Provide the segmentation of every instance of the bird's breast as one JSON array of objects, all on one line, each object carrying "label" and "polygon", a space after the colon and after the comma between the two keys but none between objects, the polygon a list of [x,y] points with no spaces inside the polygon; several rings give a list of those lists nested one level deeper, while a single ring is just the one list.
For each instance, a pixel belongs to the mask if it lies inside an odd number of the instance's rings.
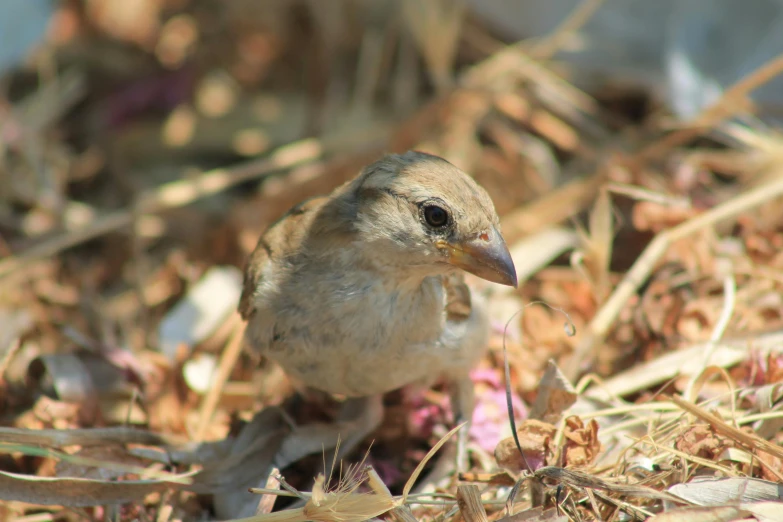
[{"label": "bird's breast", "polygon": [[322,278],[306,292],[293,280],[287,291],[283,287],[266,309],[272,322],[264,341],[257,343],[265,355],[274,360],[290,375],[309,386],[333,393],[356,396],[386,392],[427,377],[435,368],[446,322],[444,310],[445,300],[444,290],[438,278],[428,278],[416,289],[397,288],[369,275],[354,272],[341,278],[332,273],[329,278]]}]

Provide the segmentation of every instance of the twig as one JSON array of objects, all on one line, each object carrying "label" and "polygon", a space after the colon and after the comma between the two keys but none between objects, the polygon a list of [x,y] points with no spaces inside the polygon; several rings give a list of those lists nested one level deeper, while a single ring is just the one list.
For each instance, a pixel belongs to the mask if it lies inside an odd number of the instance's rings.
[{"label": "twig", "polygon": [[754,208],[783,194],[783,174],[778,179],[762,186],[753,188],[738,196],[715,207],[704,213],[668,230],[659,233],[637,260],[601,308],[592,319],[565,370],[565,375],[573,381],[583,367],[592,363],[595,356],[595,347],[603,341],[618,315],[629,299],[648,278],[655,265],[673,243],[711,226]]},{"label": "twig", "polygon": [[584,210],[595,198],[604,180],[604,175],[596,174],[587,177],[574,180],[563,185],[525,205],[506,214],[502,220],[503,234],[509,242],[513,242],[523,237],[538,232],[548,226],[566,220]]},{"label": "twig", "polygon": [[[700,362],[707,347],[707,342],[679,348],[649,361],[635,365],[624,371],[604,381],[590,373],[581,379],[577,390],[588,398],[622,404],[620,397],[646,389],[676,378],[679,374],[689,374],[699,371],[697,366]],[[747,358],[749,348],[761,354],[779,354],[783,345],[783,330],[764,333],[751,332],[741,337],[726,339],[718,345],[711,364],[723,367],[731,366]],[[597,383],[588,390],[586,386],[593,383]]]},{"label": "twig", "polygon": [[779,481],[783,482],[783,474],[774,466],[761,457],[760,451],[778,459],[783,458],[783,448],[752,433],[748,433],[728,424],[719,417],[706,411],[700,407],[676,396],[672,396],[671,400],[685,411],[708,423],[714,431],[723,435],[748,448],[753,455],[763,466],[767,470],[776,477]]},{"label": "twig", "polygon": [[698,406],[676,396],[672,396],[671,400],[685,411],[710,424],[716,432],[720,433],[746,446],[766,453],[779,459],[783,459],[783,448],[756,435],[747,433],[731,426],[718,417],[704,410]]},{"label": "twig", "polygon": [[55,513],[44,512],[46,513],[37,513],[19,517],[15,518],[13,522],[51,522],[55,520]]},{"label": "twig", "polygon": [[678,208],[692,208],[691,202],[689,198],[682,196],[673,196],[654,191],[643,187],[610,181],[605,185],[607,190],[615,194],[623,195],[634,200],[639,201],[653,202],[663,206]]},{"label": "twig", "polygon": [[[325,155],[329,147],[321,141],[313,139],[305,139],[280,147],[265,158],[254,160],[229,168],[221,168],[210,170],[193,179],[181,180],[165,184],[141,197],[136,208],[119,210],[98,217],[86,226],[43,241],[12,257],[0,260],[0,280],[35,261],[53,256],[67,249],[103,235],[132,225],[135,215],[156,213],[190,204],[205,197],[217,194],[243,182],[270,175],[276,172],[316,161]],[[378,147],[379,137],[376,132],[367,132],[361,144],[352,143],[353,147]]]},{"label": "twig", "polygon": [[427,463],[454,434],[465,426],[468,422],[464,422],[456,426],[446,434],[434,445],[420,462],[414,470],[403,488],[401,499],[401,503],[406,503],[409,495],[413,486],[425,467]]},{"label": "twig", "polygon": [[549,69],[526,54],[524,50],[524,42],[510,45],[479,63],[468,68],[460,75],[458,84],[467,89],[479,89],[484,90],[491,87],[496,93],[503,86],[510,83],[515,85],[515,81],[520,78],[526,78],[531,80],[550,96],[557,101],[568,104],[580,111],[587,114],[596,114],[598,108],[597,103],[592,97],[557,75]]},{"label": "twig", "polygon": [[432,0],[425,2],[406,0],[401,3],[402,13],[407,26],[427,66],[427,71],[439,92],[444,93],[453,85],[452,71],[453,63],[456,56],[462,24],[466,10],[465,2],[461,0]]},{"label": "twig", "polygon": [[396,507],[389,512],[396,521],[403,522],[418,522],[418,520],[412,513],[408,505],[401,505]]},{"label": "twig", "polygon": [[476,485],[460,485],[457,489],[457,503],[462,516],[466,522],[488,522],[487,514],[482,504],[479,490]]},{"label": "twig", "polygon": [[739,426],[736,422],[737,408],[737,388],[736,384],[725,368],[718,366],[709,366],[702,369],[695,380],[691,392],[692,396],[682,396],[695,403],[699,393],[706,382],[712,378],[716,374],[722,377],[729,389],[727,395],[729,399],[730,412],[727,416],[734,421],[735,426]]},{"label": "twig", "polygon": [[564,20],[548,35],[532,46],[529,52],[532,57],[538,60],[548,60],[561,49],[567,40],[571,36],[589,21],[605,0],[583,0],[578,6],[574,8]]},{"label": "twig", "polygon": [[0,390],[2,390],[6,383],[5,378],[5,374],[13,359],[22,347],[22,342],[20,338],[17,338],[11,345],[6,352],[3,357],[0,361]]},{"label": "twig", "polygon": [[[271,513],[278,495],[274,494],[264,494],[259,500],[256,510],[256,514]],[[281,473],[277,468],[273,468],[270,473],[264,488],[269,490],[280,491],[280,482],[277,477]]]},{"label": "twig", "polygon": [[[403,497],[398,495],[392,497],[395,502],[401,505],[447,506],[455,506],[457,502],[453,495],[434,493],[419,493],[417,494],[411,494],[403,501]],[[281,489],[269,488],[249,488],[248,491],[255,494],[264,495],[271,495],[291,498],[308,499],[312,497],[312,493],[307,491],[299,491],[295,493]],[[505,504],[505,501],[496,499],[493,500],[481,499],[482,506],[501,506]],[[420,497],[432,497],[432,500],[421,499]]]},{"label": "twig", "polygon": [[209,389],[201,404],[199,416],[199,422],[194,437],[194,442],[201,442],[206,434],[206,432],[218,403],[224,386],[241,352],[243,344],[242,342],[245,329],[245,323],[239,320],[238,314],[234,314],[232,317],[235,324],[232,334],[222,354],[217,372],[211,380]]},{"label": "twig", "polygon": [[29,248],[20,254],[0,260],[0,281],[17,270],[28,266],[32,262],[55,255],[62,251],[113,231],[124,228],[132,223],[133,217],[129,211],[123,210],[109,213],[99,217],[83,228],[71,231],[44,241]]},{"label": "twig", "polygon": [[737,424],[741,425],[753,423],[760,420],[775,419],[783,417],[783,411],[769,411],[761,413],[750,414],[736,420]]},{"label": "twig", "polygon": [[87,81],[85,72],[74,68],[65,71],[46,83],[34,93],[28,96],[13,108],[13,118],[23,124],[23,131],[28,136],[40,132],[60,119],[64,114],[78,103],[87,94]]},{"label": "twig", "polygon": [[688,127],[672,133],[644,148],[632,158],[632,162],[637,164],[648,161],[659,156],[665,152],[694,138],[705,130],[715,126],[719,122],[733,115],[738,109],[742,108],[742,104],[737,103],[746,97],[753,91],[783,72],[783,54],[779,54],[750,74],[745,76],[726,91],[719,100],[702,112]]},{"label": "twig", "polygon": [[211,170],[192,180],[180,180],[165,184],[142,196],[134,208],[119,210],[99,217],[87,226],[50,239],[32,247],[18,255],[0,261],[0,279],[33,261],[55,255],[62,251],[110,232],[129,226],[137,215],[160,212],[169,209],[184,206],[204,197],[216,194],[245,181],[272,173],[279,170],[314,161],[322,156],[323,148],[319,142],[309,139],[283,146],[267,158],[251,161],[228,169],[220,168]]},{"label": "twig", "polygon": [[579,489],[583,488],[604,491],[637,497],[680,502],[686,502],[666,492],[658,491],[650,487],[638,484],[629,484],[610,482],[602,479],[597,476],[583,471],[567,469],[553,466],[547,466],[537,470],[533,475],[537,479],[547,482],[553,482]]},{"label": "twig", "polygon": [[736,283],[732,273],[728,273],[724,278],[724,304],[719,318],[712,332],[704,354],[701,371],[694,373],[689,380],[686,390],[683,396],[692,398],[696,381],[708,366],[718,343],[722,338],[732,317],[736,302]]}]

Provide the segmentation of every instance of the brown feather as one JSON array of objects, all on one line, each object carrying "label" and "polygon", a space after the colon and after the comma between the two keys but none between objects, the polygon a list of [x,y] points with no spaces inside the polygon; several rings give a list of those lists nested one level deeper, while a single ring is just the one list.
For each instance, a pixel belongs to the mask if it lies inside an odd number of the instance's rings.
[{"label": "brown feather", "polygon": [[471,312],[471,293],[470,288],[464,283],[464,277],[461,273],[455,272],[443,277],[443,282],[446,293],[446,307],[447,319],[454,322],[467,320],[470,316]]},{"label": "brown feather", "polygon": [[244,269],[243,288],[238,307],[238,311],[244,320],[249,320],[255,313],[254,295],[263,277],[263,272],[267,265],[277,257],[273,251],[271,245],[275,245],[277,251],[283,253],[298,252],[305,237],[309,223],[329,199],[328,197],[316,197],[300,203],[293,207],[270,226],[260,238],[254,250],[249,257]]}]

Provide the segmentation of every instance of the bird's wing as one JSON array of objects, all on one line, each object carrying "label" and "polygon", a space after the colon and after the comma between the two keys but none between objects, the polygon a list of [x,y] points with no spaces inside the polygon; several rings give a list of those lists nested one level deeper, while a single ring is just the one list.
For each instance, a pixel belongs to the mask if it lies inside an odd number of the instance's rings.
[{"label": "bird's wing", "polygon": [[459,272],[455,272],[443,277],[443,283],[446,293],[446,311],[448,320],[454,322],[466,321],[471,316],[471,292],[469,287],[465,284],[463,274]]},{"label": "bird's wing", "polygon": [[243,286],[238,308],[240,314],[244,320],[249,320],[255,312],[254,295],[257,287],[261,280],[263,270],[271,257],[271,248],[266,240],[266,233],[259,240],[254,250],[246,262],[243,279]]},{"label": "bird's wing", "polygon": [[307,200],[293,207],[276,222],[262,235],[247,262],[244,270],[243,287],[238,307],[239,312],[244,320],[251,318],[256,311],[255,296],[260,283],[269,264],[284,258],[290,258],[296,255],[307,236],[310,224],[317,211],[329,198],[319,197]]}]

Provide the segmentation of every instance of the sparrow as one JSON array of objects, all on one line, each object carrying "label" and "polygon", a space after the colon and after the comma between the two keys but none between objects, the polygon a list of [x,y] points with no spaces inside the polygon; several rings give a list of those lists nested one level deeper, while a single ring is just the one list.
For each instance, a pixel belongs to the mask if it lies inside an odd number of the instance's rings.
[{"label": "sparrow", "polygon": [[[441,378],[448,383],[455,420],[469,420],[473,409],[473,386],[468,373],[483,354],[488,341],[489,323],[483,300],[465,284],[462,270],[498,284],[517,287],[516,269],[499,228],[499,219],[490,196],[467,174],[439,156],[413,151],[382,157],[327,196],[311,199],[294,207],[263,234],[245,266],[243,288],[238,309],[247,324],[246,341],[250,348],[280,365],[293,381],[320,391],[349,398],[344,415],[335,425],[343,455],[381,424],[383,394],[410,384],[428,385]],[[322,440],[305,449],[302,439],[289,443],[289,458],[277,463],[280,467],[309,452],[323,449]],[[458,460],[465,464],[465,438],[461,437]]]}]

